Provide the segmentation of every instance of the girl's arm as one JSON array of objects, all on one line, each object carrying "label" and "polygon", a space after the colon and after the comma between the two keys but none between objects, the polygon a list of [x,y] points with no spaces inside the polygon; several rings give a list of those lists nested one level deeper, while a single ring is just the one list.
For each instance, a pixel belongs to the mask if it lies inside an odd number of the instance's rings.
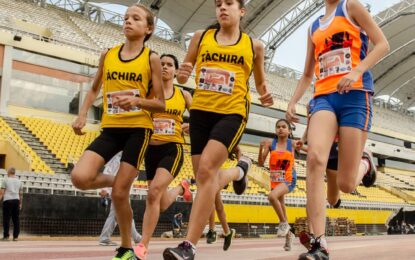
[{"label": "girl's arm", "polygon": [[85,125],[88,111],[97,97],[100,91],[102,83],[103,67],[106,54],[109,50],[104,50],[101,54],[98,67],[91,89],[88,91],[79,113],[78,117],[76,119],[72,124],[72,127],[76,135],[83,135],[82,129]]},{"label": "girl's arm", "polygon": [[[183,95],[186,103],[186,109],[189,111],[192,101],[192,97],[190,93],[188,91],[184,90],[182,90]],[[189,123],[183,123],[182,126],[182,130],[185,134],[189,134]]]},{"label": "girl's arm", "polygon": [[266,159],[270,151],[270,141],[268,140],[262,140],[260,143],[258,157],[258,166],[263,167]]},{"label": "girl's arm", "polygon": [[177,82],[180,84],[185,84],[190,76],[193,70],[193,67],[196,61],[198,52],[199,45],[202,35],[204,31],[200,30],[195,32],[192,38],[188,48],[188,51],[185,58],[183,62],[179,67],[177,75]]},{"label": "girl's arm", "polygon": [[314,72],[313,71],[315,63],[314,56],[314,45],[311,39],[311,37],[308,33],[307,50],[305,64],[303,74],[297,85],[296,89],[288,105],[286,113],[286,119],[291,123],[293,122],[298,123],[299,119],[296,115],[296,111],[295,106],[296,104],[304,94],[306,90],[310,85],[312,81]]},{"label": "girl's arm", "polygon": [[339,93],[341,94],[345,92],[347,93],[352,87],[353,83],[357,81],[362,75],[366,71],[372,67],[383,57],[389,52],[389,45],[387,40],[385,36],[382,31],[365,8],[359,1],[355,0],[349,0],[347,3],[347,9],[351,19],[365,31],[370,40],[373,44],[374,48],[370,51],[365,59],[361,61],[359,65],[352,69],[352,71],[343,77],[339,82],[337,88]]},{"label": "girl's arm", "polygon": [[254,53],[254,66],[253,70],[256,88],[256,89],[260,96],[259,99],[262,105],[266,107],[272,106],[274,102],[273,103],[273,99],[271,95],[268,91],[266,84],[266,80],[264,66],[264,48],[262,43],[258,40],[254,39],[253,41]]}]

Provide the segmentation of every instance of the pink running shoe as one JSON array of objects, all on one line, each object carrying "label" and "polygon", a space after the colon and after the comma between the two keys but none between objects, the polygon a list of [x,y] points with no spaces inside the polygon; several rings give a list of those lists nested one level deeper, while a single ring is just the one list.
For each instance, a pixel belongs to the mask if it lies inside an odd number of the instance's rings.
[{"label": "pink running shoe", "polygon": [[190,184],[188,180],[184,179],[181,182],[181,186],[182,186],[184,191],[182,197],[183,195],[183,199],[187,202],[191,202],[193,198],[192,195],[191,191],[190,190]]},{"label": "pink running shoe", "polygon": [[140,243],[134,248],[134,252],[138,259],[143,260],[145,260],[147,256],[147,248],[142,244],[144,243]]}]

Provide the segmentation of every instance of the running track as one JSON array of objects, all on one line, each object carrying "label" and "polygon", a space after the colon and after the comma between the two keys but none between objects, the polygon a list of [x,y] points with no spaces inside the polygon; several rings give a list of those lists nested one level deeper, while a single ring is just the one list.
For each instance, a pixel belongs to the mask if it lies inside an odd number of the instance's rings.
[{"label": "running track", "polygon": [[[96,241],[90,238],[53,238],[31,237],[23,237],[19,242],[0,242],[0,260],[59,259],[92,260],[111,259],[114,254],[115,247],[108,247],[98,246]],[[378,260],[385,259],[401,260],[408,259],[415,259],[415,235],[385,236],[349,237],[329,237],[330,253],[330,258],[343,260],[352,259],[374,259]],[[235,239],[230,249],[226,252],[222,251],[222,244],[223,240],[218,240],[217,244],[207,245],[203,239],[198,247],[197,252],[196,259],[212,259],[216,260],[223,259],[253,260],[290,259],[296,259],[299,254],[304,252],[304,248],[300,245],[297,239],[294,242],[292,251],[288,252],[283,250],[284,239],[278,239]],[[162,252],[165,247],[171,247],[177,245],[177,241],[163,241],[160,240],[152,242],[149,255],[147,259],[152,260],[157,260],[162,259]]]}]

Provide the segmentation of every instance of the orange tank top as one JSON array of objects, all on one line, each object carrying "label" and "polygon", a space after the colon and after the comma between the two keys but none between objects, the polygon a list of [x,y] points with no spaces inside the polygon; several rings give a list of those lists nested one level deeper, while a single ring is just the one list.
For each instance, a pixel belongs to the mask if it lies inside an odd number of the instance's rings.
[{"label": "orange tank top", "polygon": [[[314,45],[315,71],[316,80],[315,84],[314,97],[321,95],[333,93],[337,91],[337,85],[341,78],[348,73],[367,57],[369,39],[365,32],[357,25],[352,21],[347,12],[347,0],[341,0],[333,13],[324,21],[321,20],[322,16],[312,23],[310,30],[311,39]],[[366,71],[352,86],[353,89],[366,91],[374,93],[373,78],[371,71]]]},{"label": "orange tank top", "polygon": [[274,139],[271,147],[269,167],[270,167],[270,176],[271,188],[275,188],[279,183],[284,182],[292,182],[293,178],[293,168],[295,161],[294,155],[292,147],[292,140],[290,139],[287,140],[287,146],[285,150],[281,151],[276,150],[277,148],[277,139]]}]

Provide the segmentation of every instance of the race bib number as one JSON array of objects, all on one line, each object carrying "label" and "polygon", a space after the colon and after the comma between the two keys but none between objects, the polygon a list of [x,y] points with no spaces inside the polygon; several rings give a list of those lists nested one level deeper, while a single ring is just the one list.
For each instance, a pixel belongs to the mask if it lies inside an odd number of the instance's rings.
[{"label": "race bib number", "polygon": [[155,118],[153,119],[154,133],[154,134],[167,135],[174,135],[175,131],[174,130],[175,122],[173,119]]},{"label": "race bib number", "polygon": [[106,93],[107,103],[107,114],[111,115],[118,114],[122,114],[127,113],[140,111],[141,109],[138,107],[133,107],[128,111],[122,109],[121,107],[115,106],[113,104],[117,96],[130,96],[139,97],[140,95],[139,91],[138,89],[134,89],[132,90],[118,91]]},{"label": "race bib number", "polygon": [[271,182],[284,182],[285,180],[285,171],[283,170],[273,170],[275,171],[270,171],[270,176]]},{"label": "race bib number", "polygon": [[199,81],[198,86],[201,89],[211,91],[218,92],[226,94],[231,95],[233,91],[235,82],[235,73],[230,71],[225,70],[216,68],[210,68],[202,67],[200,71]]},{"label": "race bib number", "polygon": [[350,48],[340,48],[342,49],[337,49],[329,51],[323,54],[319,58],[319,62],[320,74],[318,78],[323,79],[329,76],[340,74],[348,73],[352,70],[352,66],[351,53]]}]

